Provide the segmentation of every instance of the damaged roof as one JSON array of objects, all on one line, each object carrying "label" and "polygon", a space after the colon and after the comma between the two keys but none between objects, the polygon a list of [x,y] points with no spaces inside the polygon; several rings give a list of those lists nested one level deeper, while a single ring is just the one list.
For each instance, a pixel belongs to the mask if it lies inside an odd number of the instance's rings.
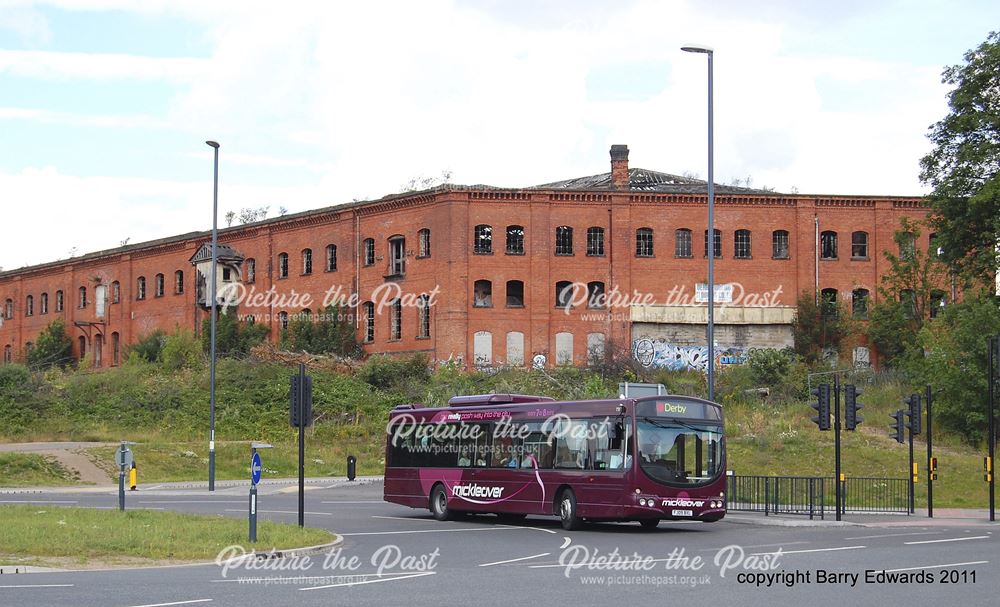
[{"label": "damaged roof", "polygon": [[[630,168],[628,172],[629,180],[629,190],[643,192],[687,193],[696,194],[706,192],[708,183],[704,180],[638,168]],[[600,174],[560,181],[534,186],[530,189],[592,190],[596,189],[617,190],[612,184],[612,173],[608,172]],[[767,190],[715,184],[715,194],[774,194],[774,190]]]}]

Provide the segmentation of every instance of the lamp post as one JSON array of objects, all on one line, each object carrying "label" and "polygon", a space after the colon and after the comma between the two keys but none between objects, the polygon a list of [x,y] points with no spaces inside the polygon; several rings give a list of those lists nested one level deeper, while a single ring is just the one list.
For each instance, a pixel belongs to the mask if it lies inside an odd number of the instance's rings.
[{"label": "lamp post", "polygon": [[219,143],[211,140],[205,143],[214,149],[213,202],[212,240],[211,249],[210,290],[211,303],[210,308],[210,429],[209,452],[209,491],[214,493],[215,477],[215,416],[216,394],[216,324],[217,288],[216,277],[217,267],[217,229],[218,173]]},{"label": "lamp post", "polygon": [[706,247],[708,254],[708,309],[707,322],[708,368],[707,380],[708,386],[708,399],[714,401],[714,360],[714,269],[715,245],[714,231],[714,182],[713,137],[713,59],[714,51],[711,47],[696,45],[684,45],[681,50],[687,52],[707,54],[708,63],[708,177],[707,181],[708,205],[708,227],[706,239]]}]

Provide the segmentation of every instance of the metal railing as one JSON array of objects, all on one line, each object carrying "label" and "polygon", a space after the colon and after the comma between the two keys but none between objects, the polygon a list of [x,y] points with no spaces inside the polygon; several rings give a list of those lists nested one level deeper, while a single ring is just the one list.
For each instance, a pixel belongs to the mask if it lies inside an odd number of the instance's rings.
[{"label": "metal railing", "polygon": [[[811,520],[816,517],[824,519],[827,513],[835,514],[835,487],[833,478],[778,476],[749,476],[729,475],[727,485],[727,506],[730,511],[764,512],[765,516],[772,514],[808,516]],[[877,514],[892,513],[908,514],[908,479],[859,477],[847,477],[843,483],[844,513],[865,514]]]}]

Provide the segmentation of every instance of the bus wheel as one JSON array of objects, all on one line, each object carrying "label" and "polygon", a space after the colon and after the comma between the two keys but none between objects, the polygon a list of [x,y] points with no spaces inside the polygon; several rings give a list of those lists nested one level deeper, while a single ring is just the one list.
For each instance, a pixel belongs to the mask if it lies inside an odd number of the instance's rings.
[{"label": "bus wheel", "polygon": [[447,507],[447,496],[446,492],[441,484],[435,485],[430,494],[430,510],[434,518],[439,521],[444,521],[451,520],[455,514]]},{"label": "bus wheel", "polygon": [[574,492],[570,489],[565,489],[562,493],[559,500],[559,514],[562,527],[566,530],[579,530],[583,525],[583,521],[577,514],[577,503]]},{"label": "bus wheel", "polygon": [[660,521],[659,519],[641,519],[639,522],[642,527],[646,529],[653,529],[657,527]]}]

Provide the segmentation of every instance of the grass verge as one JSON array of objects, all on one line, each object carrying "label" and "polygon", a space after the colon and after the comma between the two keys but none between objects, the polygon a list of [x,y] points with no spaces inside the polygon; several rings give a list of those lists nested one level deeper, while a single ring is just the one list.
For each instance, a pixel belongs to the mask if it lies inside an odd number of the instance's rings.
[{"label": "grass verge", "polygon": [[10,487],[72,485],[79,482],[79,476],[74,472],[69,471],[53,458],[36,454],[14,453],[0,453],[0,486]]},{"label": "grass verge", "polygon": [[[28,505],[0,505],[0,554],[21,558],[42,557],[73,557],[83,564],[89,559],[142,558],[156,561],[169,560],[212,560],[225,547],[236,544],[250,547],[247,538],[247,523],[245,519],[142,510],[121,512],[83,508]],[[299,547],[331,542],[336,536],[329,531],[261,520],[258,524],[257,550]]]}]

